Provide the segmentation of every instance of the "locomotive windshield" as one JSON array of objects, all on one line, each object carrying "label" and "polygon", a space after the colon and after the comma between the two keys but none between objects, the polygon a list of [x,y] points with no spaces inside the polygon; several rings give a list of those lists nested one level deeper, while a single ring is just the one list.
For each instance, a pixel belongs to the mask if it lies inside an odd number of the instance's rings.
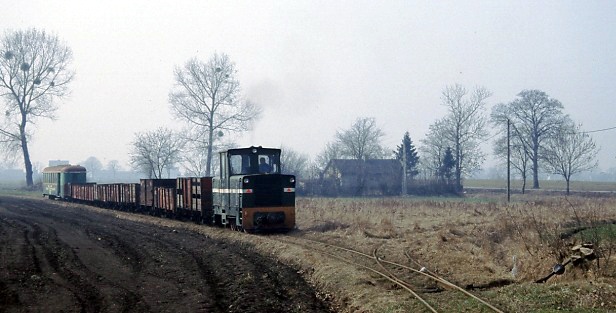
[{"label": "locomotive windshield", "polygon": [[280,174],[280,151],[275,149],[239,149],[229,152],[229,160],[231,175],[265,174]]}]

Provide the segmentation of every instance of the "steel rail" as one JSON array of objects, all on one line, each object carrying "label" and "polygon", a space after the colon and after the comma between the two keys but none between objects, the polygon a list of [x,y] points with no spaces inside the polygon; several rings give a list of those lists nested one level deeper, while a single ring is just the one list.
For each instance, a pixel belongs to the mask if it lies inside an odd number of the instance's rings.
[{"label": "steel rail", "polygon": [[[441,283],[445,285],[455,289],[476,300],[483,304],[492,310],[498,313],[505,313],[484,300],[476,296],[462,288],[450,282],[436,274],[428,270],[420,265],[411,258],[405,250],[405,255],[411,260],[420,266],[420,270],[401,264],[385,260],[380,260],[384,263],[402,268],[424,276],[428,278]],[[334,247],[334,248],[349,252],[363,256],[369,258],[376,260],[376,256],[372,256],[368,254],[352,249],[347,248],[323,242],[316,240],[305,238],[301,238],[301,239],[318,243]]]},{"label": "steel rail", "polygon": [[495,307],[487,302],[464,289],[448,281],[442,277],[423,266],[418,262],[412,258],[410,256],[406,250],[404,253],[407,258],[413,262],[418,266],[419,266],[420,270],[415,269],[401,264],[391,263],[390,264],[402,267],[402,268],[411,270],[422,274],[432,278],[440,282],[445,285],[455,289],[461,292],[485,305],[494,311],[500,313],[504,312]]},{"label": "steel rail", "polygon": [[381,261],[377,256],[377,252],[378,248],[375,248],[373,252],[374,259],[379,266],[393,279],[399,282],[399,284],[405,288],[406,288],[429,309],[433,312],[437,312],[433,307],[422,298],[413,291],[412,292],[412,288],[411,284],[401,279],[396,275],[386,268]]},{"label": "steel rail", "polygon": [[[438,313],[429,303],[407,285],[408,283],[405,282],[396,277],[390,277],[389,273],[384,273],[368,266],[351,261],[327,251],[306,245],[307,244],[289,242],[288,239],[276,238],[279,240],[291,244],[298,244],[313,250],[317,250],[319,252],[338,260],[348,264],[354,265],[372,272],[378,275],[399,286],[404,289],[410,293],[427,308],[434,313]],[[345,250],[345,248],[314,240],[304,238],[300,238],[303,240],[324,245],[329,246],[343,250]],[[347,252],[355,252],[350,250]]]}]

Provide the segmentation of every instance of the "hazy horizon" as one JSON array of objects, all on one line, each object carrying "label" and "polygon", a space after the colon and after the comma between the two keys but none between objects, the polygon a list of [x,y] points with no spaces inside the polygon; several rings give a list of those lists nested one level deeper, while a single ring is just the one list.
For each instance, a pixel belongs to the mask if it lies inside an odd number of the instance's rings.
[{"label": "hazy horizon", "polygon": [[[129,145],[135,134],[165,126],[178,129],[182,122],[172,119],[167,96],[173,85],[173,68],[194,57],[206,62],[215,52],[227,54],[236,65],[244,96],[263,107],[263,116],[251,131],[236,138],[239,145],[285,146],[314,158],[333,139],[336,131],[348,128],[357,117],[374,117],[385,134],[383,144],[393,150],[401,141],[405,131],[409,131],[414,144],[419,146],[430,125],[446,114],[439,97],[446,86],[458,83],[470,90],[481,85],[494,93],[487,101],[487,114],[495,104],[512,101],[521,90],[538,89],[563,102],[564,112],[587,131],[616,127],[612,102],[616,97],[616,61],[610,53],[616,49],[616,2],[536,1],[335,1],[179,1],[4,1],[0,15],[0,27],[4,32],[32,27],[56,34],[73,50],[76,79],[70,84],[71,96],[58,102],[57,121],[39,120],[30,147],[32,161],[45,165],[50,160],[59,159],[79,163],[94,155],[105,165],[113,159],[127,167]],[[590,134],[601,148],[598,158],[600,169],[616,168],[616,129]],[[491,155],[491,146],[487,146],[487,167],[496,163]]]}]

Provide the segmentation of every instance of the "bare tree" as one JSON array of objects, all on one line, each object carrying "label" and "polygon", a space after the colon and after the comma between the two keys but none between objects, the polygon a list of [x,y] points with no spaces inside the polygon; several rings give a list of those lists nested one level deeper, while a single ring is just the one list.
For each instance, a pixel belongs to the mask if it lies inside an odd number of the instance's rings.
[{"label": "bare tree", "polygon": [[319,173],[323,171],[331,160],[343,158],[342,157],[341,147],[334,142],[329,142],[321,152],[317,155],[313,166]]},{"label": "bare tree", "polygon": [[91,179],[96,179],[97,175],[97,173],[101,170],[102,170],[103,166],[99,159],[93,156],[91,156],[81,163],[86,169],[88,174],[89,175]]},{"label": "bare tree", "polygon": [[115,180],[117,172],[121,170],[121,166],[119,161],[117,160],[112,160],[110,161],[109,161],[106,167],[106,169],[112,173],[112,176],[114,180]]},{"label": "bare tree", "polygon": [[[526,189],[526,185],[530,162],[529,154],[526,152],[525,147],[520,141],[518,136],[511,136],[509,145],[510,163],[514,170],[519,174],[522,181],[522,193],[524,194]],[[497,139],[494,144],[494,153],[496,157],[502,160],[506,163],[508,153],[506,132],[504,136]]]},{"label": "bare tree", "polygon": [[384,157],[385,151],[381,144],[381,140],[384,135],[381,129],[377,127],[375,118],[357,118],[349,130],[337,131],[335,138],[336,138],[336,145],[340,146],[341,155],[345,157],[353,159],[364,160]]},{"label": "bare tree", "polygon": [[567,196],[570,192],[570,180],[572,175],[595,168],[598,164],[596,158],[598,152],[598,148],[593,140],[588,134],[583,132],[580,125],[575,126],[571,120],[564,123],[556,134],[545,141],[545,146],[542,159],[546,162],[546,169],[552,173],[560,175],[566,180],[566,190]]},{"label": "bare tree", "polygon": [[157,130],[148,132],[138,133],[135,136],[130,154],[130,162],[133,168],[140,170],[150,178],[162,178],[165,170],[170,170],[176,164],[180,162],[180,152],[184,143],[179,136],[169,129],[165,128],[158,128]]},{"label": "bare tree", "polygon": [[68,85],[74,77],[74,72],[68,68],[72,60],[72,51],[55,36],[36,29],[30,29],[23,31],[7,32],[0,43],[0,95],[4,100],[0,105],[4,116],[0,124],[0,143],[4,148],[14,153],[21,149],[26,173],[26,182],[28,187],[33,186],[33,171],[28,144],[34,133],[28,126],[35,123],[38,118],[54,118],[57,107],[52,100],[68,95]]},{"label": "bare tree", "polygon": [[282,151],[281,156],[281,173],[286,174],[290,174],[294,175],[298,177],[308,177],[308,171],[309,161],[307,156],[288,147],[281,146]]},{"label": "bare tree", "polygon": [[454,169],[456,188],[459,190],[462,186],[461,182],[463,174],[468,174],[480,167],[485,157],[479,146],[481,142],[488,134],[486,129],[487,119],[485,115],[485,100],[491,96],[491,92],[482,87],[477,87],[471,94],[462,86],[458,84],[446,87],[442,94],[442,105],[448,108],[448,112],[441,124],[443,134],[452,149],[453,156],[456,164]]},{"label": "bare tree", "polygon": [[[0,151],[0,166],[1,166],[7,169],[13,168],[16,166],[18,158],[18,154],[14,153],[15,149],[5,148]],[[0,147],[2,147],[4,143],[0,142]]]},{"label": "bare tree", "polygon": [[421,140],[422,145],[420,146],[420,150],[422,153],[422,157],[419,162],[430,177],[438,178],[441,167],[442,169],[445,152],[449,144],[444,134],[444,120],[439,120],[429,126],[429,131],[424,139]]},{"label": "bare tree", "polygon": [[562,111],[563,107],[561,102],[548,96],[545,92],[538,90],[524,90],[518,94],[518,98],[507,104],[500,104],[494,107],[492,113],[492,120],[496,123],[504,124],[508,118],[511,122],[512,128],[512,137],[516,135],[518,141],[522,144],[523,150],[528,156],[532,164],[531,167],[533,174],[533,188],[539,188],[539,177],[540,161],[542,158],[542,142],[554,135],[567,117]]},{"label": "bare tree", "polygon": [[522,182],[522,193],[525,194],[527,177],[530,164],[530,154],[528,150],[531,147],[527,147],[516,132],[511,131],[511,125],[508,111],[508,106],[500,104],[493,108],[491,115],[491,120],[495,127],[500,129],[501,136],[495,140],[493,150],[495,156],[506,164],[508,159],[510,160],[510,164],[520,175]]},{"label": "bare tree", "polygon": [[[198,127],[193,125],[193,126],[181,132],[180,135],[185,145],[182,150],[184,156],[182,163],[182,167],[187,174],[193,176],[207,176],[208,148],[209,144],[207,132],[203,127]],[[228,143],[218,139],[217,141],[213,146],[212,153],[220,151],[236,147],[233,143]],[[219,167],[219,161],[217,157],[213,156],[210,162],[210,174],[214,174]]]},{"label": "bare tree", "polygon": [[[192,176],[198,176],[196,177],[206,176],[207,158],[207,149],[200,149],[195,147],[191,145],[187,145],[183,150],[188,157],[184,158],[183,161],[182,167],[187,175]],[[216,157],[212,161],[216,160]]]},{"label": "bare tree", "polygon": [[260,109],[254,104],[241,98],[241,91],[234,63],[229,58],[226,54],[214,54],[206,63],[202,62],[195,58],[190,59],[183,67],[176,67],[174,72],[175,78],[175,85],[169,94],[169,100],[174,114],[192,126],[202,128],[207,149],[205,171],[206,176],[210,176],[213,151],[219,138],[227,132],[235,133],[244,131],[249,129],[252,121],[260,115]]}]

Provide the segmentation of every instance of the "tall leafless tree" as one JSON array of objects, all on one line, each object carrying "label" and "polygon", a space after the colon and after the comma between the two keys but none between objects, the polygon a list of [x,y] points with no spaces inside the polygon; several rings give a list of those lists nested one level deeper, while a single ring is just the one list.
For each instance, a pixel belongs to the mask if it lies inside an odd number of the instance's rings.
[{"label": "tall leafless tree", "polygon": [[441,123],[442,133],[449,143],[456,163],[454,172],[455,178],[456,188],[461,189],[462,185],[461,183],[463,174],[468,174],[480,167],[485,157],[480,148],[481,141],[489,134],[486,129],[487,119],[485,112],[485,100],[491,96],[491,92],[481,86],[476,88],[470,93],[462,86],[457,84],[452,86],[447,86],[443,92],[441,97],[443,105],[447,108],[448,112]]},{"label": "tall leafless tree", "polygon": [[562,111],[563,107],[562,103],[556,99],[549,97],[545,92],[538,90],[524,90],[518,94],[518,98],[507,104],[500,104],[494,107],[492,113],[492,120],[497,123],[504,124],[509,118],[512,128],[512,136],[518,137],[517,139],[522,146],[523,150],[528,156],[531,162],[531,168],[533,175],[533,189],[539,188],[539,178],[540,162],[542,159],[542,143],[546,140],[555,135],[557,131],[567,117]]},{"label": "tall leafless tree", "polygon": [[185,121],[191,126],[200,127],[205,135],[206,163],[206,176],[210,176],[213,152],[219,139],[227,133],[235,133],[244,131],[249,129],[252,121],[259,117],[260,110],[256,105],[249,101],[242,99],[240,86],[235,65],[225,53],[220,55],[216,53],[205,63],[195,58],[190,59],[183,67],[176,67],[174,72],[175,80],[175,85],[169,94],[169,101],[175,116]]},{"label": "tall leafless tree", "polygon": [[309,161],[308,156],[294,150],[289,147],[281,146],[281,172],[284,174],[290,174],[303,178],[308,176],[309,165]]},{"label": "tall leafless tree", "polygon": [[112,178],[115,180],[117,172],[122,170],[122,168],[119,161],[117,160],[112,160],[108,162],[106,167],[107,171],[111,172],[112,174]]},{"label": "tall leafless tree", "polygon": [[136,134],[132,146],[130,154],[130,162],[134,169],[140,170],[150,178],[162,178],[165,170],[169,171],[173,166],[180,162],[181,149],[184,144],[180,137],[170,129],[160,127],[156,130]]},{"label": "tall leafless tree", "polygon": [[545,167],[549,172],[563,176],[566,182],[566,190],[567,196],[570,192],[570,180],[572,175],[595,168],[598,164],[596,159],[598,152],[598,148],[595,142],[588,134],[583,132],[580,125],[575,126],[573,122],[569,120],[562,124],[557,133],[545,141],[545,146],[542,159],[545,161]]},{"label": "tall leafless tree", "polygon": [[28,188],[33,185],[33,170],[28,143],[34,132],[28,125],[35,123],[38,118],[48,118],[53,119],[57,110],[54,100],[68,95],[68,84],[74,79],[74,73],[69,67],[72,61],[72,51],[58,37],[36,29],[23,30],[7,32],[0,42],[0,95],[3,100],[0,104],[4,117],[0,122],[0,143],[4,148],[14,153],[21,150],[26,173],[26,181]]},{"label": "tall leafless tree", "polygon": [[[519,174],[522,181],[522,191],[523,195],[525,192],[530,163],[529,155],[526,151],[524,146],[520,141],[518,136],[511,136],[509,143],[510,164],[515,171]],[[508,152],[506,133],[501,137],[500,137],[495,141],[493,149],[495,156],[506,163]]]},{"label": "tall leafless tree", "polygon": [[385,153],[385,149],[382,147],[381,140],[384,135],[383,131],[377,126],[375,118],[357,118],[356,120],[349,129],[341,131],[337,131],[335,138],[336,138],[336,145],[340,146],[341,156],[352,159],[365,160],[373,158],[379,158],[383,157]]},{"label": "tall leafless tree", "polygon": [[[188,175],[195,176],[207,176],[208,162],[208,149],[209,143],[207,130],[203,127],[192,125],[185,129],[179,134],[185,144],[182,150],[184,156],[182,164],[183,169]],[[213,151],[227,150],[236,146],[219,138],[213,148]],[[219,159],[214,155],[212,155],[209,168],[211,174],[216,173],[216,171],[219,167]]]},{"label": "tall leafless tree", "polygon": [[334,142],[328,142],[325,147],[316,157],[313,166],[316,171],[317,172],[321,173],[326,167],[331,160],[336,159],[342,158],[341,147]]},{"label": "tall leafless tree", "polygon": [[91,156],[81,163],[86,169],[89,177],[89,178],[95,181],[99,172],[103,169],[103,165],[99,159],[93,156]]},{"label": "tall leafless tree", "polygon": [[[184,158],[182,166],[187,175],[200,177],[206,175],[207,161],[207,148],[199,145],[195,145],[187,142],[186,146],[182,149],[184,154],[190,157]],[[215,162],[216,158],[213,158],[212,163],[212,168]]]},{"label": "tall leafless tree", "polygon": [[420,159],[420,164],[426,176],[429,177],[438,178],[440,169],[442,168],[445,151],[450,145],[444,134],[444,120],[439,120],[429,126],[429,130],[424,139],[420,140],[422,144],[419,148],[423,158]]},{"label": "tall leafless tree", "polygon": [[491,120],[495,127],[500,130],[500,136],[494,141],[493,152],[496,157],[504,162],[505,166],[507,165],[507,160],[509,159],[511,167],[519,174],[522,181],[522,193],[525,193],[528,174],[530,163],[530,154],[528,150],[530,147],[525,146],[516,132],[512,132],[511,127],[508,110],[508,106],[500,104],[493,108],[491,115]]}]

